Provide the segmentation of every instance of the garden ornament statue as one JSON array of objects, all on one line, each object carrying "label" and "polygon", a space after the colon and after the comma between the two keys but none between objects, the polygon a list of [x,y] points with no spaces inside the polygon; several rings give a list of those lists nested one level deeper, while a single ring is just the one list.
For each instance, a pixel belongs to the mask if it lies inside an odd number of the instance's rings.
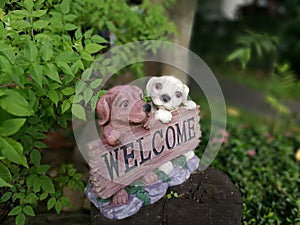
[{"label": "garden ornament statue", "polygon": [[123,85],[114,87],[106,92],[98,101],[96,111],[99,118],[98,122],[100,126],[100,138],[88,144],[89,150],[90,180],[86,188],[86,194],[89,199],[99,210],[102,215],[110,219],[122,219],[137,213],[143,205],[153,204],[165,195],[168,187],[183,184],[199,166],[199,159],[194,153],[194,149],[198,146],[201,135],[199,121],[199,107],[192,101],[187,99],[189,88],[176,78],[171,76],[164,76],[160,77],[151,77],[146,86],[147,94],[151,100],[149,104],[143,101],[143,93],[140,88],[130,85]]}]

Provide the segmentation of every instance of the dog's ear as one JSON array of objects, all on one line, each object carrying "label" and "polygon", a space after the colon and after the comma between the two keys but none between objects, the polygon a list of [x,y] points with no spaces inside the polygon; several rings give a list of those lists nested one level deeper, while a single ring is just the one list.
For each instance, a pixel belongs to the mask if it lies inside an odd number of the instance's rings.
[{"label": "dog's ear", "polygon": [[185,108],[190,109],[195,109],[197,105],[196,104],[194,101],[190,100],[188,100],[188,98],[189,88],[185,85],[183,85],[183,91],[184,89],[183,93],[184,92],[182,97],[183,101],[182,104],[183,104]]},{"label": "dog's ear", "polygon": [[183,104],[186,105],[188,101],[187,97],[188,98],[189,91],[189,87],[187,85],[183,84],[183,94],[182,98],[183,100]]},{"label": "dog's ear", "polygon": [[96,107],[96,111],[99,118],[99,124],[102,125],[103,125],[109,121],[110,115],[110,107],[108,102],[109,102],[111,97],[110,94],[106,93],[101,97],[97,103]]},{"label": "dog's ear", "polygon": [[153,77],[149,79],[146,86],[147,96],[151,96],[151,90],[153,86],[155,83],[156,81],[157,83],[158,77]]}]

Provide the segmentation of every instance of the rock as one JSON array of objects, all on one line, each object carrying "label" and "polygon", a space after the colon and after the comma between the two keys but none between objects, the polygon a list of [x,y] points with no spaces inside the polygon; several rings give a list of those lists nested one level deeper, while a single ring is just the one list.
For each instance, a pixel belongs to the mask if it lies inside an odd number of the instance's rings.
[{"label": "rock", "polygon": [[190,178],[190,173],[188,169],[182,168],[183,167],[174,166],[174,168],[171,175],[170,176],[170,181],[168,182],[169,186],[170,187],[182,184],[185,181]]},{"label": "rock", "polygon": [[142,207],[141,210],[131,217],[121,220],[111,220],[104,217],[100,214],[98,209],[93,206],[91,208],[91,213],[92,225],[129,225],[175,225],[179,224],[198,225],[237,225],[241,224],[242,214],[243,208],[241,195],[239,191],[225,174],[217,170],[209,168],[202,172],[198,171],[191,175],[189,180],[178,186],[169,188],[169,192],[177,193],[179,196],[178,198],[172,197],[169,199],[165,197],[154,204]]},{"label": "rock", "polygon": [[156,202],[163,197],[166,193],[168,188],[168,184],[163,182],[161,182],[156,184],[155,184],[151,186],[145,187],[145,189],[149,194],[150,200],[150,204],[152,204]]}]

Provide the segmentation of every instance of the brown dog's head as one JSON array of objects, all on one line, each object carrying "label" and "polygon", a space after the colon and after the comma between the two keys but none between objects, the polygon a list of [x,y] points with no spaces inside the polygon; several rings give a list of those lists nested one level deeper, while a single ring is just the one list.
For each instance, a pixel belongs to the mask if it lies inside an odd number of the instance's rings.
[{"label": "brown dog's head", "polygon": [[98,102],[96,107],[96,111],[99,117],[99,124],[104,125],[108,123],[112,124],[114,127],[117,126],[127,125],[130,123],[141,123],[145,121],[147,117],[147,113],[150,112],[150,105],[145,103],[142,99],[143,98],[143,94],[141,89],[135,86],[125,85],[121,85],[113,88],[108,91],[102,96]]}]

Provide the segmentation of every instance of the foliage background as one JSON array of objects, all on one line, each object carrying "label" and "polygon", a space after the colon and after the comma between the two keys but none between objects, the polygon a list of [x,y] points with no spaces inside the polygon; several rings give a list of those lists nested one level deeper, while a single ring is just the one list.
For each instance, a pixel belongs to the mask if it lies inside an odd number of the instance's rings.
[{"label": "foliage background", "polygon": [[[47,172],[51,167],[41,163],[41,155],[40,150],[47,147],[42,140],[46,138],[46,133],[51,129],[68,128],[72,114],[84,121],[85,117],[83,106],[88,107],[94,106],[100,93],[95,91],[102,83],[102,79],[89,80],[91,73],[90,65],[112,45],[118,45],[139,40],[157,39],[164,40],[176,32],[174,26],[163,14],[164,7],[173,1],[167,1],[163,4],[153,4],[148,0],[137,6],[129,4],[125,1],[111,0],[35,0],[1,0],[0,5],[0,121],[0,176],[1,210],[8,209],[8,216],[15,216],[15,223],[19,225],[24,224],[26,216],[35,216],[35,208],[45,204],[48,210],[54,209],[57,213],[61,212],[63,206],[70,206],[69,200],[63,196],[62,190],[64,186],[82,190],[84,186],[81,177],[71,165],[63,165],[57,177],[50,177]],[[74,99],[74,90],[79,84],[81,92],[80,96]],[[133,69],[139,71],[141,67],[136,65]]]}]

